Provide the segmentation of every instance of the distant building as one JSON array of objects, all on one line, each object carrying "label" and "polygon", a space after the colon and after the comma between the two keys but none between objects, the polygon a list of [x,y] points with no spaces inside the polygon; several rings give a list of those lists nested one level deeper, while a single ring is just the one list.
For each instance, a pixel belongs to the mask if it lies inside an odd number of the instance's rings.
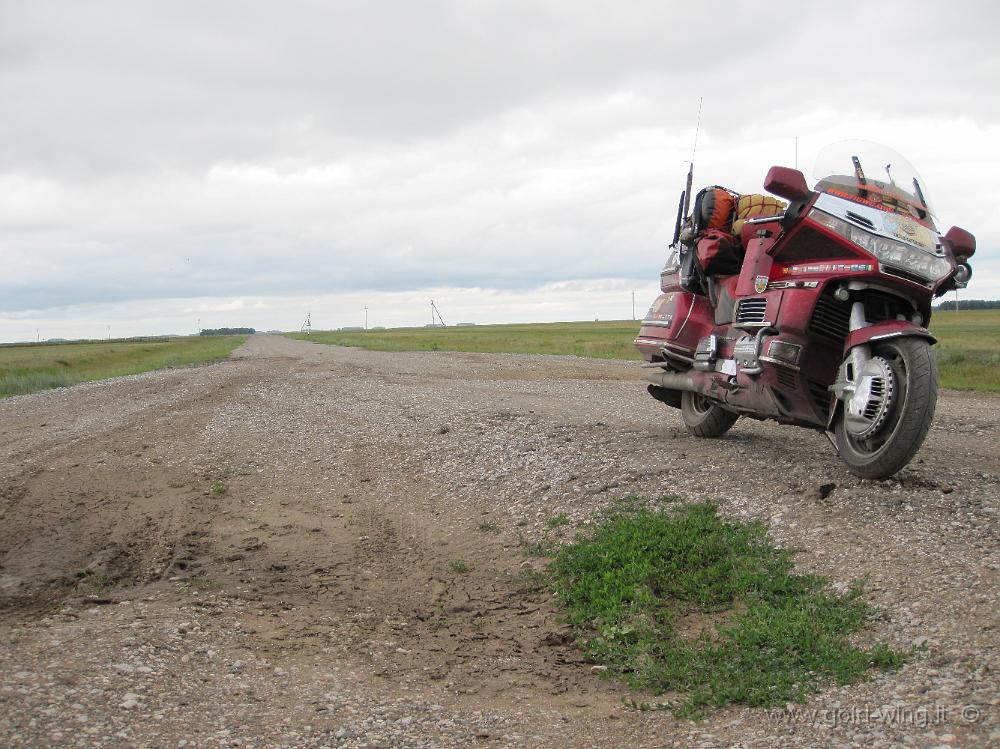
[{"label": "distant building", "polygon": [[463,322],[461,323],[456,323],[456,327],[471,327],[476,325],[476,323],[468,322]]},{"label": "distant building", "polygon": [[360,332],[364,331],[364,328],[360,326],[349,326],[347,327],[343,327],[339,328],[339,331],[344,332]]}]

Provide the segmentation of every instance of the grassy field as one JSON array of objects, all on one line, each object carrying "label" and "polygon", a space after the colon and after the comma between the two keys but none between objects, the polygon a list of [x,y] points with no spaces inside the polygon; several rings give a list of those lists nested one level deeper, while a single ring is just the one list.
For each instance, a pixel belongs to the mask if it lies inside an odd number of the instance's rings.
[{"label": "grassy field", "polygon": [[384,351],[405,351],[416,350],[573,355],[596,358],[635,359],[639,356],[632,343],[640,323],[631,321],[611,321],[607,322],[577,322],[503,325],[481,325],[465,327],[407,328],[354,332],[325,331],[315,332],[308,336],[300,333],[290,335],[295,338],[321,343],[359,347]]},{"label": "grassy field", "polygon": [[[426,350],[433,351],[500,352],[569,355],[599,358],[638,359],[639,355],[632,343],[640,324],[633,321],[608,321],[435,328],[403,328],[374,331],[348,332],[315,332],[310,335],[289,334],[295,338],[316,342],[386,351]],[[978,310],[974,311],[943,311],[935,313],[930,328],[941,341],[935,350],[940,366],[940,384],[943,388],[1000,392],[1000,310]]]},{"label": "grassy field", "polygon": [[935,348],[940,370],[940,383],[942,387],[963,390],[977,390],[1000,392],[1000,310],[975,310],[971,311],[938,311],[932,318],[930,329],[939,338],[939,344]]},{"label": "grassy field", "polygon": [[188,364],[216,361],[225,358],[246,336],[191,337],[137,341],[111,341],[44,344],[0,345],[0,397],[28,393],[49,388],[71,385],[76,383]]}]

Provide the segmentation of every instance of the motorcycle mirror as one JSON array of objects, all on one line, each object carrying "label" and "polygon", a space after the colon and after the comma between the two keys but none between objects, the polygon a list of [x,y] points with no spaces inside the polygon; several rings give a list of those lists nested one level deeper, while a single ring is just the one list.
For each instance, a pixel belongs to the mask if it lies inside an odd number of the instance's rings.
[{"label": "motorcycle mirror", "polygon": [[951,246],[953,253],[956,257],[963,257],[967,259],[974,255],[976,248],[976,241],[974,235],[959,227],[953,225],[945,235],[945,238]]},{"label": "motorcycle mirror", "polygon": [[806,200],[811,194],[802,172],[788,167],[773,166],[769,171],[764,182],[764,188],[769,192],[792,201]]}]

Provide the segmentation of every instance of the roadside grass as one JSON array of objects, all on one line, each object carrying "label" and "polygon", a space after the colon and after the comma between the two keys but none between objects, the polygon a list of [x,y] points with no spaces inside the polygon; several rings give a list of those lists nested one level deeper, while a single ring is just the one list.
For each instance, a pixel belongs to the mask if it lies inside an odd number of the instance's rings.
[{"label": "roadside grass", "polygon": [[[310,334],[292,333],[289,337],[313,342],[388,351],[444,351],[573,355],[585,357],[636,360],[640,358],[632,343],[639,330],[640,323],[635,321],[603,321],[507,325],[481,325],[467,327],[405,328],[348,332],[322,331]],[[1000,310],[974,310],[970,311],[936,311],[929,326],[941,343],[933,348],[939,364],[939,383],[942,388],[1000,392]]]},{"label": "roadside grass", "polygon": [[45,389],[176,366],[217,361],[225,358],[244,340],[246,336],[190,337],[133,341],[113,341],[42,344],[0,345],[0,397],[30,393]]},{"label": "roadside grass", "polygon": [[1000,392],[1000,310],[962,310],[958,311],[938,311],[934,313],[929,328],[940,341],[934,349],[939,366],[940,387],[962,390],[975,390]]},{"label": "roadside grass", "polygon": [[904,655],[880,643],[867,648],[856,644],[853,636],[862,631],[873,612],[861,599],[860,584],[844,595],[833,592],[822,577],[793,573],[791,553],[772,544],[762,523],[729,522],[719,517],[713,503],[681,503],[666,511],[634,498],[615,503],[589,532],[552,551],[547,580],[587,657],[636,689],[668,696],[667,704],[679,715],[699,719],[710,709],[737,703],[761,708],[801,700],[830,682],[841,685],[864,679],[870,669],[891,669],[901,664]]}]

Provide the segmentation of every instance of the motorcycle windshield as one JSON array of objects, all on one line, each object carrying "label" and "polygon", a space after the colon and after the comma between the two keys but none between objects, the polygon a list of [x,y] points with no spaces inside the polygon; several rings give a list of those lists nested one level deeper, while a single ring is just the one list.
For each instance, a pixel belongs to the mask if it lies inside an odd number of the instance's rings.
[{"label": "motorcycle windshield", "polygon": [[887,212],[912,218],[934,230],[934,213],[930,205],[926,186],[910,163],[891,148],[873,142],[854,140],[831,144],[820,151],[813,173],[817,181],[814,190]]}]

